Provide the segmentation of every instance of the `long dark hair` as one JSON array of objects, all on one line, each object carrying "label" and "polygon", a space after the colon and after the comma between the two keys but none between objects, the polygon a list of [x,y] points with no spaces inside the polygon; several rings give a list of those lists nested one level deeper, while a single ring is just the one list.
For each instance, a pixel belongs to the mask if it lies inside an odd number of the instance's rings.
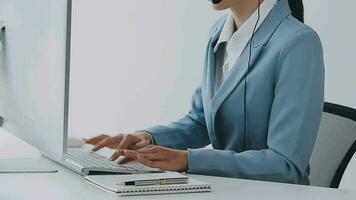
[{"label": "long dark hair", "polygon": [[292,12],[292,14],[295,18],[304,23],[304,8],[303,1],[301,0],[288,0],[290,8]]}]

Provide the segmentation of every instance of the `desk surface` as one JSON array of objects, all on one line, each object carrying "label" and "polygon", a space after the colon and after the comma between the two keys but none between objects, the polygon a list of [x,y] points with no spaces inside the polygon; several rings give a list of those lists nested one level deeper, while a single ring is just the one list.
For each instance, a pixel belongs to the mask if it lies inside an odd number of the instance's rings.
[{"label": "desk surface", "polygon": [[[86,183],[82,177],[44,158],[40,158],[49,165],[58,166],[59,173],[49,174],[0,174],[0,200],[20,200],[24,199],[29,200],[33,199],[70,200],[76,200],[83,199],[88,200],[135,199],[140,199],[144,200],[153,199],[158,200],[177,199],[197,200],[202,199],[206,200],[227,199],[264,199],[283,200],[287,199],[291,200],[295,199],[314,200],[318,199],[327,200],[352,200],[356,199],[356,191],[339,190],[326,188],[275,183],[227,178],[214,177],[195,175],[189,175],[190,177],[211,183],[213,187],[213,192],[207,193],[182,194],[174,195],[157,195],[129,197],[119,197],[98,189]],[[38,157],[39,153],[33,148],[0,129],[0,163],[3,158]]]}]

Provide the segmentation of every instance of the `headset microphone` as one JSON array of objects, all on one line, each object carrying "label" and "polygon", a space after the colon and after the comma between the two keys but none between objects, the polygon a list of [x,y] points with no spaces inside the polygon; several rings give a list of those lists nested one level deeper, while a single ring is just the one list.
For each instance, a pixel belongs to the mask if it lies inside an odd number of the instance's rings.
[{"label": "headset microphone", "polygon": [[211,0],[213,4],[218,4],[223,0]]}]

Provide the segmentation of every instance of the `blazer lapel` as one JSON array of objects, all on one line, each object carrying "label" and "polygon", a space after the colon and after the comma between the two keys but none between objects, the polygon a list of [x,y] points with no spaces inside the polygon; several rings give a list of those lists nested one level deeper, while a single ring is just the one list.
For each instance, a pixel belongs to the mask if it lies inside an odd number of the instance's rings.
[{"label": "blazer lapel", "polygon": [[219,22],[219,26],[215,29],[209,41],[206,52],[206,57],[204,71],[203,83],[204,91],[203,89],[205,99],[210,101],[213,96],[214,92],[215,80],[215,66],[216,64],[215,59],[216,59],[213,48],[214,48],[220,35],[225,22],[227,17],[225,16],[222,21]]},{"label": "blazer lapel", "polygon": [[[214,113],[219,108],[222,103],[235,88],[240,85],[241,82],[243,81],[247,74],[248,68],[249,46],[251,45],[248,45],[240,57],[238,62],[235,65],[230,73],[231,73],[227,78],[222,84],[218,90],[216,94],[212,99],[212,105]],[[257,59],[263,50],[265,45],[261,45],[253,49],[251,56],[251,67],[253,67]],[[249,70],[252,71],[252,69]]]},{"label": "blazer lapel", "polygon": [[252,49],[251,60],[251,66],[250,73],[255,66],[255,64],[269,40],[272,36],[275,31],[285,18],[290,15],[291,12],[289,6],[288,0],[279,0],[279,3],[275,6],[257,31],[253,40],[247,46],[240,57],[239,61],[235,65],[227,79],[223,83],[217,92],[215,96],[212,96],[213,92],[214,85],[215,79],[215,57],[212,50],[214,43],[210,42],[208,49],[208,54],[210,58],[210,62],[208,62],[208,71],[209,84],[207,84],[209,93],[209,97],[212,97],[212,105],[213,117],[224,101],[231,93],[243,80],[246,76],[248,68],[248,62],[250,45],[253,45]]}]

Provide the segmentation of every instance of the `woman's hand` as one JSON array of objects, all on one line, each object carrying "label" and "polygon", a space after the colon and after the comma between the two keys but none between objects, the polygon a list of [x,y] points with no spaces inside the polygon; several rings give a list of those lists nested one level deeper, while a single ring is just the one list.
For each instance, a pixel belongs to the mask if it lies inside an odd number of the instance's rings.
[{"label": "woman's hand", "polygon": [[143,164],[149,167],[158,168],[162,170],[173,171],[186,171],[188,167],[187,155],[186,151],[177,150],[163,147],[154,145],[150,145],[142,149],[136,150],[118,150],[114,158],[121,156],[125,156],[129,158],[134,159]]},{"label": "woman's hand", "polygon": [[[107,135],[102,135],[88,139],[84,139],[84,141],[88,144],[94,145],[94,147],[91,151],[97,151],[105,147],[107,147],[113,149],[117,149],[116,151],[111,158],[111,160],[115,160],[119,157],[116,157],[117,153],[120,149],[126,149],[135,150],[143,148],[153,143],[151,135],[145,132],[140,132],[142,133],[126,134],[121,134],[112,137]],[[121,162],[125,162],[129,161],[129,159],[125,159]]]}]

